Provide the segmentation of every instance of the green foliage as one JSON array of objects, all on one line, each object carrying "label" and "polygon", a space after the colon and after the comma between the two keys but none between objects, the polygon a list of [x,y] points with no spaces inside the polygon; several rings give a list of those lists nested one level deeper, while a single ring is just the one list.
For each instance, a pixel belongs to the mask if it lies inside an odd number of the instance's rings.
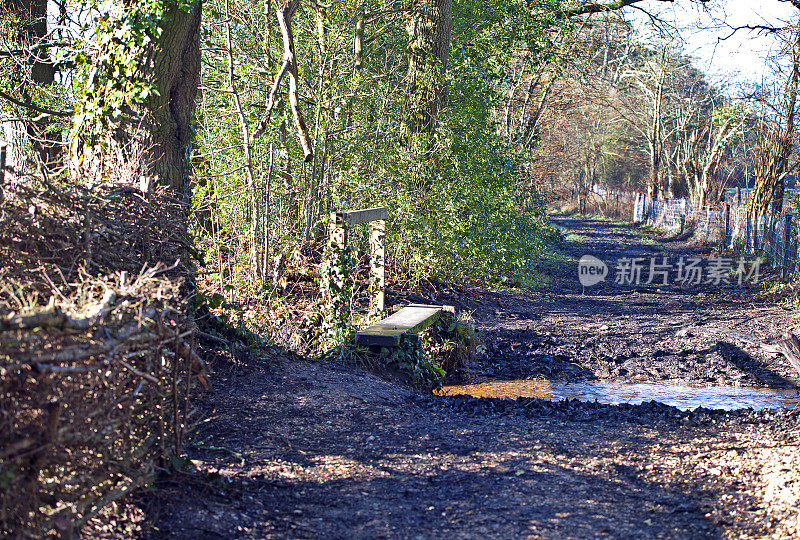
[{"label": "green foliage", "polygon": [[[106,121],[116,119],[132,104],[143,103],[150,97],[158,94],[157,84],[147,75],[153,67],[147,64],[148,48],[157,47],[166,25],[170,22],[176,11],[188,12],[199,6],[197,0],[143,0],[127,4],[124,9],[109,9],[97,0],[91,0],[90,5],[100,13],[90,21],[95,37],[93,48],[79,51],[71,58],[80,72],[78,90],[82,98],[78,103],[74,124],[76,129],[89,136],[99,135],[106,126]],[[89,28],[85,28],[83,32],[90,34]]]},{"label": "green foliage", "polygon": [[350,270],[354,263],[352,251],[352,245],[341,246],[329,245],[321,267],[320,286],[320,299],[318,308],[320,313],[320,339],[324,342],[331,340],[336,342],[342,338],[342,332],[346,331],[350,317],[350,306],[352,291],[352,285],[350,277]]},{"label": "green foliage", "polygon": [[[319,292],[298,332],[299,340],[315,352],[350,338],[357,315],[350,310],[359,300],[352,298],[368,281],[354,278],[364,242],[354,237],[346,252],[323,255],[329,211],[389,206],[389,219],[386,225],[388,281],[412,286],[423,279],[476,279],[517,284],[537,282],[541,261],[558,248],[559,236],[546,216],[542,195],[527,182],[530,151],[498,135],[497,119],[510,85],[509,65],[522,49],[534,62],[555,61],[549,28],[570,26],[557,16],[559,1],[498,1],[455,0],[450,58],[447,79],[426,81],[432,85],[446,83],[447,102],[435,132],[409,138],[404,130],[409,100],[409,58],[406,13],[387,0],[332,3],[323,14],[304,2],[292,20],[302,97],[300,107],[314,142],[315,160],[304,165],[283,83],[264,134],[251,140],[253,186],[245,173],[238,111],[231,93],[211,90],[228,86],[227,20],[231,27],[236,87],[251,136],[260,119],[284,52],[275,18],[265,19],[261,4],[238,3],[229,11],[221,0],[204,3],[202,90],[197,109],[197,148],[192,160],[196,176],[193,197],[197,212],[196,234],[212,269],[222,268],[213,279],[236,284],[235,293],[249,298],[280,295],[269,279],[254,272],[253,252],[273,270],[277,253],[303,253],[306,273],[319,279]],[[352,50],[354,22],[362,11],[366,14],[364,66],[355,67]],[[323,42],[317,30],[320,20],[326,30]],[[428,368],[408,368],[420,374]]]},{"label": "green foliage", "polygon": [[428,388],[439,388],[444,382],[446,374],[445,370],[434,361],[417,340],[409,339],[404,339],[399,347],[391,351],[387,357],[388,365],[393,365],[402,372],[410,376],[412,384]]},{"label": "green foliage", "polygon": [[437,366],[451,379],[461,379],[476,355],[485,353],[485,347],[474,326],[473,321],[467,313],[463,312],[456,314],[444,312],[435,323],[421,333],[423,348],[434,361]]},{"label": "green foliage", "polygon": [[[202,328],[213,335],[216,334],[226,339],[242,343],[255,350],[268,351],[268,346],[263,337],[253,331],[244,324],[241,315],[243,309],[241,305],[235,302],[228,302],[223,295],[217,292],[208,294],[197,290],[194,297],[194,306],[197,321]],[[231,320],[231,314],[235,315],[235,320]]]},{"label": "green foliage", "polygon": [[521,277],[535,272],[537,259],[552,249],[556,237],[535,192],[526,198],[518,192],[518,182],[524,175],[524,155],[496,136],[491,113],[495,101],[499,99],[492,78],[476,76],[469,54],[455,50],[454,56],[468,59],[464,64],[455,64],[450,71],[448,95],[448,114],[439,128],[437,163],[417,169],[422,181],[402,184],[395,200],[395,220],[391,225],[393,243],[399,260],[408,261],[410,274],[421,277],[474,278],[491,279],[503,276]]},{"label": "green foliage", "polygon": [[[297,166],[301,160],[287,103],[279,101],[265,136],[253,142],[257,182],[266,182],[269,148],[272,144],[273,249],[305,244],[305,229],[325,234],[326,211],[385,205],[391,209],[387,227],[388,255],[412,280],[429,277],[498,279],[503,275],[534,275],[538,259],[551,248],[555,237],[536,193],[520,194],[517,181],[525,175],[525,154],[498,139],[493,114],[504,90],[503,82],[509,59],[520,46],[545,59],[552,51],[544,28],[552,27],[558,2],[536,2],[534,8],[523,2],[485,4],[469,0],[454,2],[454,25],[449,68],[447,108],[436,135],[407,146],[402,127],[406,88],[403,74],[408,70],[407,43],[402,17],[391,15],[378,33],[375,21],[367,25],[368,48],[364,68],[353,73],[351,59],[352,37],[346,32],[329,31],[324,52],[315,39],[314,12],[300,11],[293,20],[301,81],[308,85],[309,99],[320,102],[318,109],[302,104],[319,160],[324,153],[326,173],[319,161],[311,168]],[[195,191],[198,206],[220,197],[224,201],[215,207],[222,235],[247,229],[249,217],[240,211],[248,194],[241,189],[247,181],[242,171],[225,174],[240,159],[238,126],[234,123],[230,95],[204,92],[201,105],[200,154],[207,155],[216,148],[230,148],[195,161],[197,173],[214,177],[199,182]],[[278,60],[283,54],[274,21],[261,22],[260,6],[239,6],[234,33],[238,73],[252,74],[240,84],[244,103],[259,103],[278,63],[264,73],[263,38],[269,36],[269,54]],[[204,44],[209,51],[223,48],[223,33],[214,18],[224,11],[212,2],[205,5],[209,20],[204,30]],[[333,5],[326,12],[329,29],[349,29],[359,6],[347,2]],[[227,67],[224,53],[209,53],[204,63],[207,85],[221,87]],[[248,120],[255,124],[259,118],[259,108],[247,109]],[[363,6],[366,11],[386,9],[381,1]],[[323,276],[323,295],[330,291]],[[309,205],[309,194],[317,199]],[[348,291],[334,291],[337,297]]]},{"label": "green foliage", "polygon": [[715,108],[712,113],[712,122],[715,126],[719,126],[723,125],[727,122],[734,121],[740,121],[747,116],[750,112],[742,103],[736,103],[735,104],[727,105]]},{"label": "green foliage", "polygon": [[444,383],[446,374],[444,370],[426,350],[418,338],[403,338],[399,347],[393,348],[382,348],[378,350],[355,346],[352,340],[344,341],[328,349],[320,358],[324,361],[340,363],[352,363],[380,374],[397,377],[398,375],[407,382],[417,387],[431,389],[439,388]]}]

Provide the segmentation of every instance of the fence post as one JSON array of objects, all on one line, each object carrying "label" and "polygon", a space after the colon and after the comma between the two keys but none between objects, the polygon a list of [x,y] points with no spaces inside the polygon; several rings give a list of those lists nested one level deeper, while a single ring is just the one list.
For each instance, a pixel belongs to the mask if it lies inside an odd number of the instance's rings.
[{"label": "fence post", "polygon": [[790,275],[790,261],[792,264],[791,268],[793,269],[794,263],[791,251],[791,235],[792,215],[787,212],[784,216],[784,228],[783,249],[782,272],[782,278],[785,279]]},{"label": "fence post", "polygon": [[724,230],[723,239],[722,243],[724,248],[727,249],[729,245],[730,225],[730,204],[726,202],[724,213]]},{"label": "fence post", "polygon": [[745,216],[745,235],[744,250],[747,255],[750,251],[751,229],[751,215],[749,211],[746,211]]},{"label": "fence post", "polygon": [[644,194],[637,194],[637,206],[638,210],[637,215],[637,223],[642,222],[644,213]]},{"label": "fence post", "polygon": [[772,254],[774,258],[776,254],[775,248],[777,244],[776,233],[776,227],[777,219],[776,221],[775,210],[773,206],[770,210],[770,216],[768,225],[769,227],[769,234],[768,239],[769,245],[768,249]]},{"label": "fence post", "polygon": [[5,175],[7,156],[7,142],[0,140],[0,203],[4,202]]},{"label": "fence post", "polygon": [[773,260],[777,261],[778,257],[778,252],[781,246],[782,239],[778,238],[778,222],[781,216],[775,209],[773,209],[772,216],[772,231],[773,247],[772,251],[773,255]]},{"label": "fence post", "polygon": [[345,257],[348,240],[348,231],[347,224],[344,218],[336,212],[331,212],[329,225],[328,256],[329,257],[327,275],[322,276],[323,280],[321,284],[325,315],[330,323],[343,324],[347,322],[348,314],[349,298],[344,298],[350,269],[349,262]]},{"label": "fence post", "polygon": [[643,221],[644,213],[644,205],[645,203],[644,198],[644,194],[637,194],[638,205],[638,209],[637,222],[641,222]]},{"label": "fence post", "polygon": [[641,222],[645,222],[646,220],[646,201],[647,197],[646,193],[642,193],[641,202],[641,209],[639,217],[639,221]]},{"label": "fence post", "polygon": [[637,221],[639,222],[643,221],[644,215],[644,205],[645,203],[644,198],[644,194],[638,194],[638,202],[639,208],[638,212]]},{"label": "fence post", "polygon": [[753,253],[756,253],[761,247],[761,242],[765,239],[758,240],[758,229],[761,225],[761,222],[764,221],[764,216],[761,215],[760,211],[756,216],[755,220],[753,220]]}]

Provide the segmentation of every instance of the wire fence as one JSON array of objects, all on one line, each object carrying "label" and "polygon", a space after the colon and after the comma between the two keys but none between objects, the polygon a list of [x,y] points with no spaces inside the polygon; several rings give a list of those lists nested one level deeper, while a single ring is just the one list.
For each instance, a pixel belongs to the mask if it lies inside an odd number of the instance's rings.
[{"label": "wire fence", "polygon": [[680,232],[691,231],[694,237],[712,243],[716,243],[725,249],[738,251],[745,255],[765,255],[773,267],[780,270],[781,277],[786,278],[798,271],[798,220],[791,210],[788,198],[784,201],[781,212],[770,211],[756,215],[749,211],[747,201],[750,193],[739,190],[734,194],[726,194],[725,202],[715,206],[693,206],[687,199],[655,200],[638,193],[633,206],[633,221],[664,229],[676,230]]},{"label": "wire fence", "polygon": [[618,219],[627,219],[631,212],[638,193],[624,189],[612,188],[596,184],[591,187],[585,197],[579,197],[580,202],[578,210],[583,214],[595,213],[607,217]]}]

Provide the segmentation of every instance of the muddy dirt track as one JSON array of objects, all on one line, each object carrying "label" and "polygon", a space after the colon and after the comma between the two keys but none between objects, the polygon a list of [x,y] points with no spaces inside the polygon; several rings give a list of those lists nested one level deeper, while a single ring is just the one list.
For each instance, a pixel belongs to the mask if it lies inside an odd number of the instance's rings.
[{"label": "muddy dirt track", "polygon": [[[487,538],[790,538],[799,536],[800,457],[799,414],[794,411],[681,411],[655,403],[617,406],[576,402],[551,402],[529,398],[509,400],[423,395],[352,367],[282,359],[264,359],[242,352],[234,361],[217,363],[213,389],[201,398],[201,413],[207,416],[188,451],[193,463],[209,473],[203,481],[171,482],[140,496],[130,525],[138,536],[200,538]],[[680,242],[654,243],[635,230],[607,222],[559,217],[556,222],[570,233],[566,259],[552,264],[550,285],[534,292],[449,291],[436,298],[472,311],[490,349],[470,372],[473,382],[545,376],[552,380],[612,380],[793,387],[798,379],[784,361],[767,356],[740,336],[774,337],[796,322],[789,312],[740,288],[720,286],[641,288],[606,283],[584,290],[577,281],[575,259],[588,252],[610,262],[623,257],[698,253]]]},{"label": "muddy dirt track", "polygon": [[[696,385],[718,384],[796,388],[797,374],[786,361],[763,354],[757,342],[781,336],[782,332],[799,326],[798,321],[789,311],[753,293],[753,288],[741,287],[733,280],[727,284],[680,285],[676,278],[678,259],[702,258],[707,262],[712,255],[708,252],[668,238],[657,241],[634,228],[594,220],[557,218],[556,222],[568,233],[567,260],[551,264],[552,284],[545,289],[474,305],[477,319],[485,332],[490,355],[476,370],[477,378],[511,379],[541,376],[566,380],[622,379],[631,382],[682,383]],[[651,258],[661,265],[665,257],[672,268],[666,285],[616,285],[613,277],[593,287],[582,287],[577,278],[577,259],[586,254],[597,256],[609,265],[612,275],[616,262],[625,258],[640,258],[642,267],[641,282],[647,281]],[[659,275],[653,283],[664,283]],[[700,280],[708,279],[707,271]]]}]

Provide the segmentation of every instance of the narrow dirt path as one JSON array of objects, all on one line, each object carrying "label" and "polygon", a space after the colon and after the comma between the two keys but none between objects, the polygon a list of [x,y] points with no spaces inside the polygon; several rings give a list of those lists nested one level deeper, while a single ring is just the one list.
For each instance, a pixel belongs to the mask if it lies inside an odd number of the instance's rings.
[{"label": "narrow dirt path", "polygon": [[749,337],[759,340],[778,337],[786,330],[799,326],[796,317],[789,311],[735,284],[677,285],[672,271],[667,286],[644,286],[618,285],[611,279],[592,287],[582,288],[577,276],[577,260],[586,253],[600,258],[613,269],[615,262],[623,258],[642,258],[647,267],[651,258],[675,266],[681,257],[711,257],[708,251],[679,242],[656,242],[631,227],[607,221],[573,218],[556,218],[556,223],[568,233],[566,249],[569,259],[553,264],[551,285],[543,290],[496,297],[495,305],[475,304],[476,318],[486,333],[491,355],[476,369],[476,375],[489,379],[543,377],[573,381],[587,379],[682,383],[696,385],[719,384],[763,387],[796,388],[797,374],[787,362],[765,355],[756,344],[747,343]]},{"label": "narrow dirt path", "polygon": [[[790,411],[683,412],[658,404],[612,406],[591,403],[425,396],[351,367],[285,360],[266,360],[240,353],[234,361],[218,364],[214,386],[198,404],[208,420],[201,425],[188,452],[195,466],[211,472],[203,482],[174,483],[141,497],[140,535],[215,538],[428,538],[449,535],[460,538],[658,538],[797,537],[800,533],[797,502],[800,495],[798,413]],[[790,321],[787,312],[736,289],[638,290],[608,284],[584,291],[577,282],[574,261],[554,264],[552,284],[542,291],[453,293],[447,300],[473,310],[491,348],[472,374],[479,380],[544,375],[565,380],[623,378],[630,380],[718,381],[793,386],[791,373],[748,350],[701,333],[677,338],[676,329],[712,325],[767,335]],[[588,252],[607,260],[636,253],[677,253],[687,246],[657,246],[622,226],[598,221],[561,218],[557,222],[574,234],[567,250],[576,257]]]}]

